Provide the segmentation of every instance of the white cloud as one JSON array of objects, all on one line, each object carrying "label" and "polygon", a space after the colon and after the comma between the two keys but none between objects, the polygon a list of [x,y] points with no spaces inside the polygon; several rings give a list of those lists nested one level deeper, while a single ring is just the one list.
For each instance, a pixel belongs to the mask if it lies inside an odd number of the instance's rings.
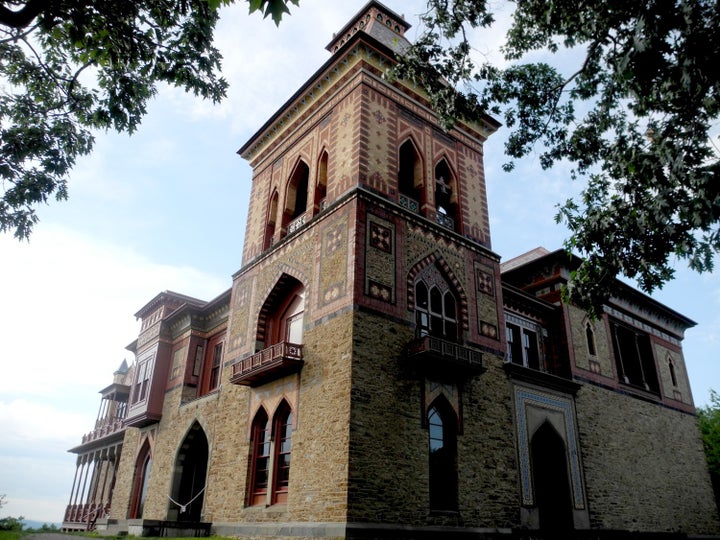
[{"label": "white cloud", "polygon": [[0,267],[0,295],[6,308],[0,312],[0,325],[11,339],[6,340],[4,354],[6,361],[4,377],[0,378],[0,393],[37,395],[58,394],[79,386],[93,385],[101,388],[123,359],[132,355],[122,349],[137,336],[137,325],[132,315],[161,290],[172,289],[210,299],[229,286],[230,282],[190,267],[175,267],[156,263],[138,254],[128,247],[104,244],[99,240],[44,222],[35,232],[30,242],[21,244],[8,236],[0,236],[0,249],[4,254],[5,263]]}]

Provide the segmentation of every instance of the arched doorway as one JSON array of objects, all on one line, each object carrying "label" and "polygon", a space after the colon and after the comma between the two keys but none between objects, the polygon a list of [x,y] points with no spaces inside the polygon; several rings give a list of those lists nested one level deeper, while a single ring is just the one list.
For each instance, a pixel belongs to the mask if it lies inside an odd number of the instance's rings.
[{"label": "arched doorway", "polygon": [[539,515],[539,524],[541,529],[567,530],[573,528],[573,522],[572,503],[566,455],[565,443],[552,425],[547,421],[540,426],[531,439],[531,452],[534,492]]},{"label": "arched doorway", "polygon": [[174,468],[173,481],[168,509],[168,520],[179,521],[191,521],[196,522],[201,520],[204,499],[208,460],[208,443],[205,433],[199,423],[195,422],[189,431],[181,445],[177,455]]}]

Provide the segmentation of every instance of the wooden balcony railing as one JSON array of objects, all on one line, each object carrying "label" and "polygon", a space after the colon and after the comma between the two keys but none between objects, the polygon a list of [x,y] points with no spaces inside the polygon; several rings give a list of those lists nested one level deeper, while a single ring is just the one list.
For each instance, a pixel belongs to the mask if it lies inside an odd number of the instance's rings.
[{"label": "wooden balcony railing", "polygon": [[99,421],[96,428],[82,437],[82,445],[92,441],[100,439],[119,432],[124,431],[125,427],[123,424],[123,418],[114,418],[110,419]]},{"label": "wooden balcony railing", "polygon": [[301,369],[304,362],[302,345],[285,342],[281,342],[241,360],[233,365],[233,373],[230,380],[232,384],[255,386],[272,379],[278,378]]},{"label": "wooden balcony railing", "polygon": [[481,352],[454,342],[431,336],[425,336],[411,341],[408,346],[408,357],[417,361],[420,366],[427,371],[442,373],[454,373],[458,375],[475,375],[484,372]]}]

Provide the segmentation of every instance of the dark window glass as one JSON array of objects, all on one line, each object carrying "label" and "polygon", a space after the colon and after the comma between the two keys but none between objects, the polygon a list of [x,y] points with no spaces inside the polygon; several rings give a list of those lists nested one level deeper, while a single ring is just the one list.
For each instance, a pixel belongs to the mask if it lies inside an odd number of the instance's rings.
[{"label": "dark window glass", "polygon": [[444,406],[433,405],[428,412],[429,444],[429,472],[430,508],[436,510],[457,510],[457,485],[456,444],[457,433],[454,416],[450,411],[450,407],[446,404],[441,404]]}]

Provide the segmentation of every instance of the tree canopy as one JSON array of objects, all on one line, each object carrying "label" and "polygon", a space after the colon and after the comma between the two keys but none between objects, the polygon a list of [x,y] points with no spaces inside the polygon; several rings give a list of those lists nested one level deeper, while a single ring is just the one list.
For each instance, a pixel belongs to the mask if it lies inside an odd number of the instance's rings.
[{"label": "tree canopy", "polygon": [[[620,3],[609,0],[530,0],[514,3],[512,22],[503,50],[505,62],[498,66],[479,59],[469,38],[472,29],[489,27],[494,21],[493,5],[482,0],[428,0],[419,37],[389,76],[407,78],[426,88],[434,106],[447,126],[462,117],[475,118],[484,111],[499,117],[510,130],[506,145],[507,167],[532,152],[539,152],[543,168],[564,161],[573,164],[573,176],[585,185],[580,197],[559,204],[557,218],[572,232],[566,247],[585,258],[566,291],[566,298],[591,309],[600,307],[612,290],[619,273],[634,279],[649,293],[672,278],[675,259],[685,260],[696,271],[710,271],[720,246],[720,192],[718,152],[711,139],[720,114],[720,11],[715,0],[656,0]],[[92,150],[94,129],[136,130],[159,83],[171,83],[215,102],[224,97],[228,83],[220,76],[221,58],[212,41],[219,8],[234,0],[0,0],[0,178],[4,187],[0,204],[0,229],[27,239],[37,219],[35,207],[52,197],[67,198],[67,176],[77,157]],[[250,9],[279,21],[298,0],[246,0]],[[571,49],[580,61],[569,69],[552,62],[563,49]],[[543,51],[546,62],[529,61]]]},{"label": "tree canopy", "polygon": [[[221,55],[213,45],[213,35],[220,7],[232,0],[0,0],[0,181],[2,188],[0,202],[0,232],[11,232],[20,239],[27,239],[37,221],[36,206],[52,198],[67,199],[67,177],[78,156],[90,153],[94,144],[93,129],[109,129],[131,133],[136,130],[146,112],[148,101],[156,94],[159,83],[174,85],[217,103],[226,95],[227,83],[220,75]],[[292,0],[248,0],[250,11],[260,11],[278,22]]]},{"label": "tree canopy", "polygon": [[[549,168],[561,160],[572,163],[574,178],[586,182],[580,198],[559,204],[556,220],[565,223],[572,233],[565,246],[585,258],[565,292],[565,297],[597,313],[609,294],[614,292],[619,273],[634,279],[649,293],[673,278],[675,261],[684,259],[694,271],[712,271],[715,254],[720,250],[720,153],[710,136],[717,136],[720,106],[720,13],[716,0],[647,0],[640,2],[615,2],[611,0],[531,0],[516,2],[503,52],[509,68],[473,61],[473,44],[468,41],[469,29],[490,26],[494,20],[490,2],[429,0],[427,12],[422,18],[425,30],[394,73],[428,88],[439,113],[450,123],[458,117],[472,117],[484,110],[499,116],[511,130],[505,146],[510,170],[514,160],[539,150],[542,167]],[[549,58],[565,49],[573,49],[580,61],[568,70],[546,62],[525,61],[531,52],[544,51]]]},{"label": "tree canopy", "polygon": [[710,404],[700,408],[697,410],[698,420],[704,445],[706,458],[713,485],[715,492],[716,501],[720,504],[720,395],[711,389],[710,394]]}]

